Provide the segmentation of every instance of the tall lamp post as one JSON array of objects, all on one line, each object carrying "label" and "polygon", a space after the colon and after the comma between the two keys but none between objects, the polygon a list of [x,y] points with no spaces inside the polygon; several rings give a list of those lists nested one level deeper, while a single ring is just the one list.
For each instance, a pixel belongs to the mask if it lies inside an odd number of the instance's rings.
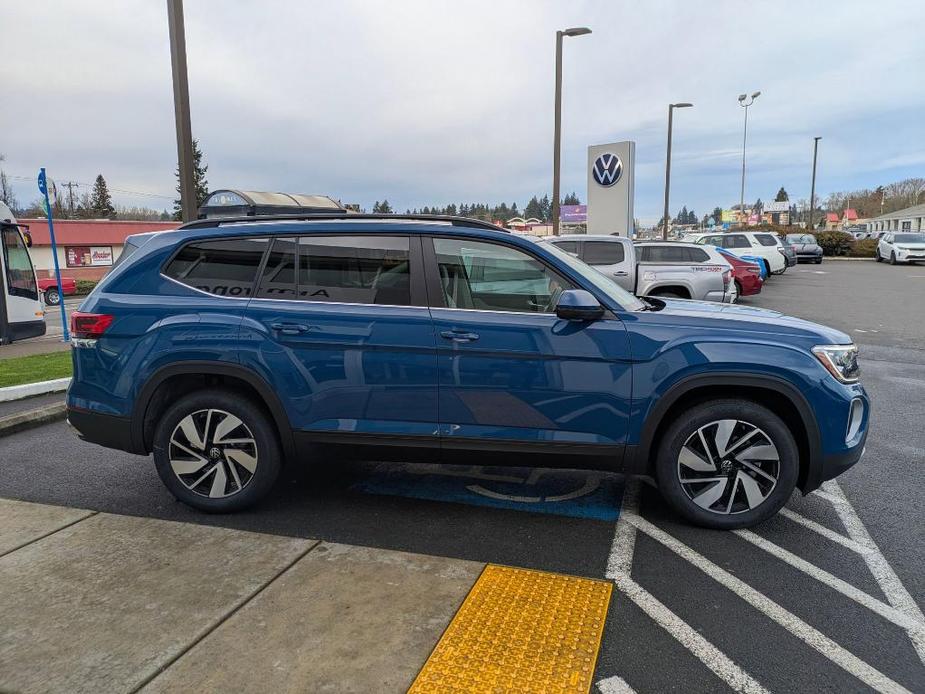
[{"label": "tall lamp post", "polygon": [[552,210],[553,235],[558,235],[559,227],[560,174],[561,126],[562,74],[562,55],[563,37],[572,37],[591,33],[591,29],[584,27],[575,27],[556,32],[555,96],[554,135],[554,148]]},{"label": "tall lamp post", "polygon": [[812,173],[811,194],[809,216],[809,223],[808,227],[811,232],[813,228],[814,198],[816,174],[818,143],[822,136],[816,136],[814,139],[814,149]]},{"label": "tall lamp post", "polygon": [[668,117],[668,126],[665,185],[664,213],[663,240],[668,240],[669,220],[669,199],[672,137],[673,117],[673,109],[692,107],[694,104],[686,103],[669,104]]},{"label": "tall lamp post", "polygon": [[745,113],[743,139],[742,172],[741,181],[740,204],[740,213],[744,215],[744,197],[745,185],[746,163],[746,150],[747,128],[748,107],[753,104],[755,100],[762,92],[756,91],[749,96],[745,94],[740,94],[738,98],[739,105],[745,108]]},{"label": "tall lamp post", "polygon": [[197,215],[197,203],[193,172],[193,152],[190,116],[184,21],[182,0],[167,0],[168,20],[175,112],[182,222],[193,221]]}]

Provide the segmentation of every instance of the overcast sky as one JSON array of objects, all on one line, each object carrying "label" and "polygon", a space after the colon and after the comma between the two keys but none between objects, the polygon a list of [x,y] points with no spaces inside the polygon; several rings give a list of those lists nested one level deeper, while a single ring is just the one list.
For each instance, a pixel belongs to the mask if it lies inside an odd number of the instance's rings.
[{"label": "overcast sky", "polygon": [[[636,140],[636,216],[653,223],[662,213],[667,103],[690,100],[696,107],[675,113],[671,210],[687,205],[701,214],[739,201],[743,113],[735,98],[741,92],[763,91],[749,113],[747,200],[771,200],[782,184],[794,199],[809,196],[813,135],[821,135],[817,191],[863,188],[925,173],[925,3],[919,0],[866,2],[651,1],[603,0],[580,2],[361,1],[345,2],[185,0],[193,132],[205,151],[210,186],[326,194],[370,208],[376,199],[388,198],[396,209],[460,201],[517,202],[551,191],[554,31],[562,27],[589,26],[594,34],[565,40],[562,191],[586,196],[586,146],[625,139]],[[41,165],[58,181],[90,182],[102,171],[113,190],[156,193],[166,198],[114,193],[116,203],[172,207],[176,151],[165,1],[161,0],[0,1],[3,48],[0,64],[0,152],[13,179],[21,203],[37,197],[33,176]]]}]

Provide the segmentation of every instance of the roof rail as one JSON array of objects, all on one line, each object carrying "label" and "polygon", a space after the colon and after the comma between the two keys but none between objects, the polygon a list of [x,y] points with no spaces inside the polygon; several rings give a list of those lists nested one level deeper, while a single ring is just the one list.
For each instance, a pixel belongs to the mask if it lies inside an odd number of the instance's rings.
[{"label": "roof rail", "polygon": [[344,220],[349,221],[364,220],[436,222],[448,223],[454,226],[487,229],[508,232],[510,231],[486,221],[456,216],[445,215],[383,214],[361,214],[344,211],[345,212],[304,213],[269,215],[261,215],[238,217],[213,218],[192,221],[182,225],[177,229],[197,229],[218,227],[227,224],[255,223],[281,221],[311,221]]}]

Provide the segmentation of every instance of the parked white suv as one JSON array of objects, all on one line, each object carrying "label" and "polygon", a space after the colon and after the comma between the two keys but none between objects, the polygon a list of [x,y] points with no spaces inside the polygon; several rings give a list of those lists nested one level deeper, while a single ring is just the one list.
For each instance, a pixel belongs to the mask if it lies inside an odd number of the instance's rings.
[{"label": "parked white suv", "polygon": [[736,255],[745,255],[756,256],[762,259],[765,263],[766,274],[781,274],[787,269],[787,261],[776,234],[768,232],[729,231],[731,232],[690,234],[684,238],[698,244],[703,244],[721,247],[729,250]]},{"label": "parked white suv", "polygon": [[909,232],[886,232],[879,240],[876,252],[877,263],[887,259],[893,265],[903,262],[925,261],[925,233]]}]

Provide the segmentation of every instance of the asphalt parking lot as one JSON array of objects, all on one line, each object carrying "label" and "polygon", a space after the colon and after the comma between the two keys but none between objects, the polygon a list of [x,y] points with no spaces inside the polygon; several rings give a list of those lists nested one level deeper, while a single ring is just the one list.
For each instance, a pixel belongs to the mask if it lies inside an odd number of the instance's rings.
[{"label": "asphalt parking lot", "polygon": [[310,468],[288,470],[271,499],[249,512],[228,516],[204,516],[177,503],[162,486],[149,460],[79,442],[62,422],[15,434],[0,442],[0,497],[211,525],[611,579],[615,584],[594,681],[602,692],[720,691],[925,691],[925,626],[920,607],[925,603],[925,515],[921,479],[925,449],[925,266],[891,267],[870,262],[834,262],[799,266],[769,281],[760,296],[744,298],[742,303],[776,309],[843,329],[862,346],[862,379],[874,403],[872,429],[863,461],[819,493],[793,497],[785,513],[750,532],[725,533],[688,527],[673,516],[650,485],[617,476],[583,472],[541,471],[322,461]]}]

